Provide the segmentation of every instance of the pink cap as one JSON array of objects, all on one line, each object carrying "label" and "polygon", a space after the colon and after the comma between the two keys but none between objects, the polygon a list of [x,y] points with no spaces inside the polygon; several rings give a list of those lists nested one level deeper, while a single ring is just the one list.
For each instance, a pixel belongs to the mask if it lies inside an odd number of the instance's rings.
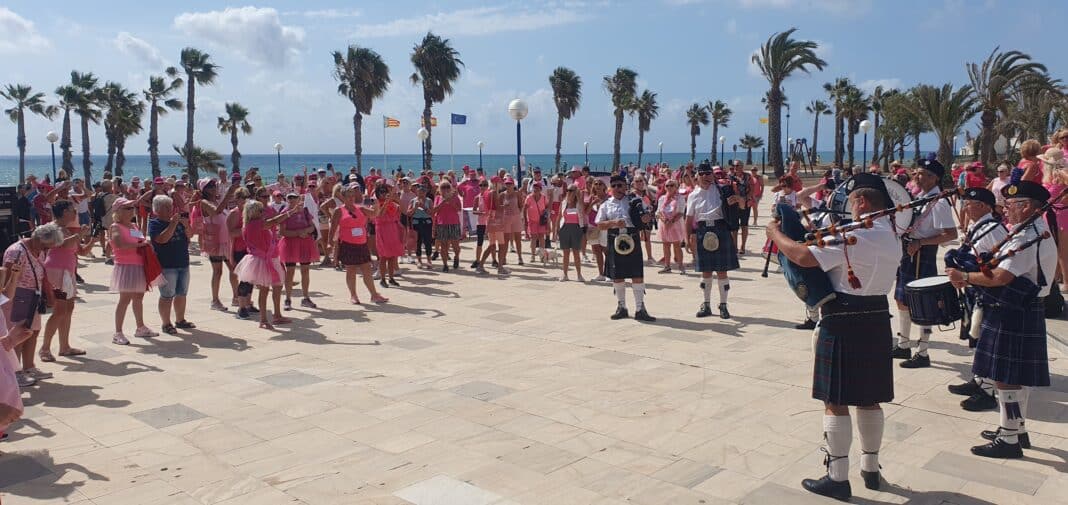
[{"label": "pink cap", "polygon": [[153,183],[156,184],[163,184],[165,181],[163,177],[156,177],[153,179]]},{"label": "pink cap", "polygon": [[131,206],[136,203],[135,201],[124,197],[118,197],[113,203],[112,208],[119,208],[129,206]]},{"label": "pink cap", "polygon": [[210,184],[214,182],[214,179],[206,177],[198,180],[197,183],[197,188],[202,191]]}]

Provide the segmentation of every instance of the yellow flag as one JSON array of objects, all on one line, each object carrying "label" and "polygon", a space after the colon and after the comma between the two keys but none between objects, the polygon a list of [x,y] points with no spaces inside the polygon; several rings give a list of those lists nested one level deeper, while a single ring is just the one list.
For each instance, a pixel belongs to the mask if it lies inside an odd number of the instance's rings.
[{"label": "yellow flag", "polygon": [[758,119],[761,124],[767,124],[768,122],[768,118],[764,117]]}]

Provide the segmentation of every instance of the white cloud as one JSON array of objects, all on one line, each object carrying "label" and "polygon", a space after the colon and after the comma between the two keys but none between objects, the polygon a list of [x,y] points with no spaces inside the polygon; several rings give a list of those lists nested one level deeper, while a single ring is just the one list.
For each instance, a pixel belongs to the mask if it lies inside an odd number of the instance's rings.
[{"label": "white cloud", "polygon": [[898,89],[902,89],[903,85],[901,78],[884,78],[882,79],[874,79],[866,80],[858,84],[859,88],[869,94],[872,93],[877,86],[882,86],[883,90]]},{"label": "white cloud", "polygon": [[431,30],[450,35],[483,35],[511,31],[531,31],[556,26],[576,23],[586,19],[585,15],[572,9],[561,7],[550,7],[537,10],[527,10],[517,11],[511,7],[498,6],[466,9],[445,13],[429,14],[421,16],[397,19],[385,23],[358,25],[351,37],[356,39],[369,38],[421,35]]},{"label": "white cloud", "polygon": [[834,47],[832,43],[825,41],[816,39],[812,40],[818,45],[814,50],[814,53],[820,58],[826,61],[830,60]]},{"label": "white cloud", "polygon": [[37,52],[51,47],[50,41],[38,33],[33,23],[5,7],[0,6],[0,53],[31,52]]},{"label": "white cloud", "polygon": [[284,66],[299,55],[305,48],[303,28],[282,25],[277,11],[272,8],[242,7],[209,12],[183,13],[175,18],[174,25],[189,36],[208,41],[217,46],[233,50],[255,63],[278,67]]},{"label": "white cloud", "polygon": [[149,66],[156,67],[164,67],[168,64],[161,55],[159,50],[146,41],[136,37],[127,32],[120,32],[112,42],[120,51],[137,59]]},{"label": "white cloud", "polygon": [[[362,11],[355,9],[340,9],[328,8],[330,9],[309,10],[295,13],[308,18],[325,19],[338,19],[356,17],[362,16]],[[290,15],[294,13],[286,13]]]},{"label": "white cloud", "polygon": [[[872,5],[872,0],[720,0],[720,3],[732,3],[742,8],[749,9],[791,9],[801,11],[817,10],[839,15],[857,15],[869,11]],[[705,3],[707,0],[664,0],[665,4],[678,6]]]}]

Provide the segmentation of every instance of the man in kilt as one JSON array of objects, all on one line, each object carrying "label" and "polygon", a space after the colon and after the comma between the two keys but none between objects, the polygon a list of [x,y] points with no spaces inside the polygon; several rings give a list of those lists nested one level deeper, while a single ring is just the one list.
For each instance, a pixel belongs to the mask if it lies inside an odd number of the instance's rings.
[{"label": "man in kilt", "polygon": [[[850,499],[851,491],[848,474],[852,429],[849,406],[855,406],[861,450],[861,475],[868,489],[879,489],[881,483],[878,459],[884,428],[884,414],[879,404],[893,400],[892,333],[887,295],[893,287],[900,243],[889,217],[875,219],[870,228],[853,231],[848,234],[856,239],[855,245],[846,245],[839,241],[823,247],[796,242],[783,233],[778,222],[769,223],[766,233],[785,256],[801,267],[818,267],[826,272],[836,292],[836,298],[822,305],[815,350],[812,397],[825,403],[823,423],[827,448],[827,474],[819,479],[804,479],[801,484],[807,491],[841,500]],[[892,201],[881,178],[871,174],[858,174],[852,178],[847,205],[856,221],[864,214],[888,208]]]},{"label": "man in kilt", "polygon": [[[613,287],[618,303],[616,312],[610,318],[614,320],[623,319],[629,316],[626,304],[626,280],[631,279],[636,308],[635,319],[652,323],[656,319],[649,315],[644,304],[644,288],[643,275],[644,265],[641,248],[640,231],[653,217],[647,213],[641,215],[641,222],[636,223],[632,215],[632,207],[641,205],[641,201],[632,195],[628,195],[626,177],[619,175],[613,175],[610,180],[611,197],[602,203],[597,213],[595,221],[598,228],[607,231],[606,258],[606,276],[613,280]],[[630,240],[624,240],[628,235]]]},{"label": "man in kilt", "polygon": [[983,290],[986,296],[994,301],[985,308],[972,370],[975,375],[995,380],[1000,410],[1000,425],[998,429],[982,431],[981,436],[992,442],[970,448],[973,454],[994,458],[1023,458],[1022,448],[1031,448],[1024,424],[1030,387],[1050,386],[1044,307],[1044,297],[1050,293],[1051,285],[1048,281],[1055,273],[1057,257],[1056,246],[1052,239],[1034,241],[1049,231],[1048,224],[1040,218],[1018,230],[1028,218],[1041,211],[1042,206],[1051,196],[1042,185],[1029,181],[1021,181],[1005,186],[1001,191],[1004,196],[1009,220],[1017,234],[1001,249],[998,257],[1005,257],[988,274],[963,272],[955,269],[947,269],[947,275],[955,287],[975,286]]},{"label": "man in kilt", "polygon": [[[911,323],[910,312],[905,300],[904,291],[907,284],[911,281],[938,275],[937,251],[940,244],[956,239],[957,229],[954,220],[954,210],[947,200],[943,198],[927,204],[917,211],[913,222],[903,241],[902,255],[897,273],[897,281],[894,296],[898,306],[900,331],[892,357],[907,360],[901,363],[902,368],[918,368],[929,367],[928,344],[932,330],[930,326],[920,326],[920,338],[916,341],[910,341]],[[946,170],[933,156],[929,156],[913,171],[913,181],[920,190],[919,198],[935,195],[940,192],[940,183]],[[916,348],[915,356],[911,349]]]},{"label": "man in kilt", "polygon": [[[726,272],[740,268],[738,258],[727,216],[727,207],[732,204],[736,204],[742,199],[735,195],[725,197],[715,180],[712,167],[706,159],[697,167],[698,185],[687,197],[686,210],[686,226],[689,231],[688,243],[696,258],[696,270],[701,273],[701,287],[703,291],[703,302],[696,316],[700,318],[712,315],[710,304],[712,285],[712,275],[715,271],[719,295],[719,314],[722,319],[730,319],[727,304],[727,298],[730,286]],[[718,242],[718,246],[711,250],[706,245],[711,242]],[[716,240],[706,238],[710,233]]]}]

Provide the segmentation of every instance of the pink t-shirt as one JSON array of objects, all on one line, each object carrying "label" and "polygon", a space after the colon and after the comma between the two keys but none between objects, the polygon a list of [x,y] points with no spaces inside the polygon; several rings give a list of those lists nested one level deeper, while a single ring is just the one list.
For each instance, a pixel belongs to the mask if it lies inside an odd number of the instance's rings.
[{"label": "pink t-shirt", "polygon": [[442,196],[435,197],[434,203],[435,207],[440,206],[434,216],[434,224],[439,225],[460,225],[460,214],[462,202],[456,193],[452,197],[445,201],[442,200]]},{"label": "pink t-shirt", "polygon": [[260,257],[272,257],[276,251],[276,247],[274,247],[273,232],[264,226],[264,218],[254,219],[245,224],[242,229],[242,234],[248,253]]},{"label": "pink t-shirt", "polygon": [[548,206],[548,201],[543,195],[537,202],[532,195],[526,197],[525,204],[527,221],[536,223],[539,222],[539,217]]},{"label": "pink t-shirt", "polygon": [[473,207],[476,199],[480,193],[479,182],[474,179],[468,179],[457,186],[462,197],[462,203],[464,208],[469,208]]}]

